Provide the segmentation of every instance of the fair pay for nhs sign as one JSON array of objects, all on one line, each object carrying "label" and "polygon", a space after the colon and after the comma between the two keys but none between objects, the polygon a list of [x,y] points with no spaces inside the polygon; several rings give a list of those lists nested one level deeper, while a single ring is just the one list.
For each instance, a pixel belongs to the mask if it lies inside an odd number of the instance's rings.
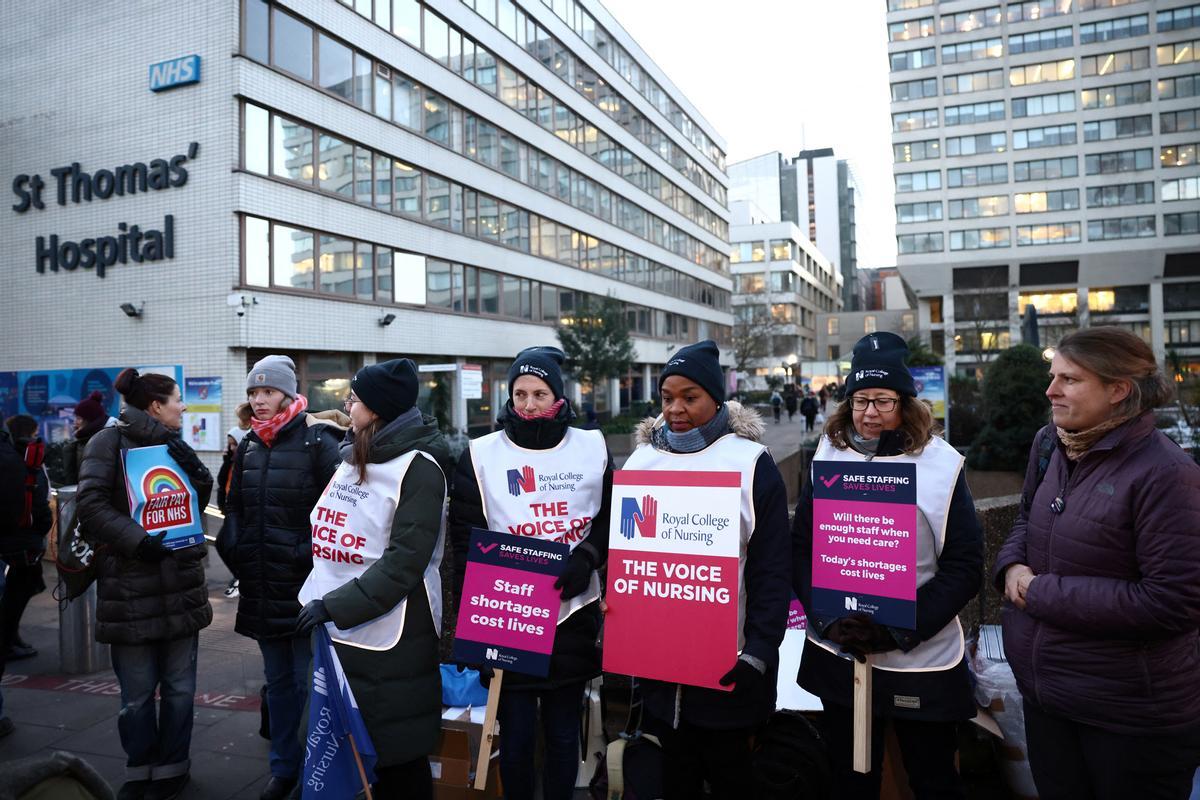
[{"label": "fair pay for nhs sign", "polygon": [[149,87],[151,91],[157,92],[199,82],[201,71],[201,59],[199,55],[189,55],[149,65]]}]

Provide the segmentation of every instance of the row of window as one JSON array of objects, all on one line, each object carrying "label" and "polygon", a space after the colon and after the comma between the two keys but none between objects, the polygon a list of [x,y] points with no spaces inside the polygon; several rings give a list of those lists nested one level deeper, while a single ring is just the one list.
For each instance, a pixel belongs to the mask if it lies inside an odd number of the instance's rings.
[{"label": "row of window", "polygon": [[[1148,102],[1152,99],[1150,81],[1143,81],[1082,89],[1080,93],[1080,107],[1084,109],[1111,107]],[[943,77],[943,92],[946,96],[1003,88],[1003,70],[984,71]],[[1200,73],[1157,80],[1158,95],[1162,100],[1194,96],[1200,93]],[[938,97],[937,79],[929,78],[920,80],[892,84],[892,101],[902,101]],[[1018,109],[1024,109],[1024,104],[1034,98],[1014,98],[1012,102],[1013,116],[1026,116]],[[1044,98],[1071,96],[1071,100],[1059,110],[1074,111],[1073,92],[1063,92],[1053,95],[1040,95]],[[895,119],[904,115],[893,115],[893,126],[897,130]]]},{"label": "row of window", "polygon": [[[1087,208],[1101,208],[1155,203],[1154,182],[1137,182],[1084,188]],[[1019,193],[1013,194],[1013,212],[1020,214],[1074,210],[1080,207],[1079,189],[1055,190]],[[947,200],[949,220],[1006,216],[1009,212],[1008,195],[991,196]],[[942,220],[942,201],[928,201],[919,203],[896,204],[897,224],[908,224]],[[1163,182],[1160,188],[1160,198],[1165,202],[1200,199],[1200,178],[1189,178]]]},{"label": "row of window", "polygon": [[[273,65],[388,120],[440,136],[442,144],[452,145],[450,119],[460,117],[464,110],[423,88],[399,71],[345,45],[302,20],[262,0],[245,0],[242,53],[253,59]],[[448,27],[441,18],[427,11],[418,18],[418,34],[424,25],[426,42],[447,42],[444,55],[440,49],[431,55],[468,80],[615,173],[709,231],[724,238],[728,235],[727,223],[701,202],[567,107],[556,98],[467,37]],[[445,113],[447,124],[431,129],[421,128],[410,109],[433,105],[432,114]]]},{"label": "row of window", "polygon": [[[424,220],[454,230],[495,240],[528,251],[517,228],[497,223],[515,213],[522,219],[531,215],[486,195],[480,195],[465,187],[386,154],[375,152],[320,129],[316,129],[247,102],[244,106],[243,166],[248,170],[307,185],[388,212]],[[575,174],[563,169],[555,173],[552,159],[541,160],[522,153],[516,145],[505,147],[502,139],[468,123],[465,150],[477,156],[485,149],[492,150],[501,170],[563,200],[631,230],[638,228],[642,209],[600,190],[589,180],[569,180]],[[611,252],[621,261],[642,260],[649,264],[634,271],[640,275],[644,270],[678,272],[575,231],[569,233],[577,242],[597,241],[602,251]],[[660,225],[645,238],[663,238],[678,232]],[[581,265],[572,250],[560,254],[570,263]],[[583,260],[583,269],[595,268],[588,258]],[[559,184],[555,177],[569,179]],[[570,230],[560,225],[561,233]]]},{"label": "row of window", "polygon": [[[576,32],[666,117],[709,161],[708,168],[698,163],[597,73],[594,68],[515,4],[499,0],[462,0],[463,4],[473,9],[508,38],[536,58],[582,96],[618,122],[709,194],[725,205],[724,188],[716,176],[725,170],[724,154],[621,46],[591,15],[569,0],[546,4],[570,26],[580,22]],[[576,9],[584,15],[575,20]]]},{"label": "row of window", "polygon": [[[1099,241],[1153,237],[1157,235],[1156,218],[1151,215],[1087,221],[1087,237],[1089,241]],[[1081,243],[1081,225],[1078,221],[1015,226],[1017,247]],[[1009,229],[1005,227],[949,231],[950,251],[1010,247]],[[897,235],[898,254],[903,255],[944,252],[946,239],[942,231]],[[1200,233],[1200,212],[1163,214],[1163,236],[1191,235]]]},{"label": "row of window", "polygon": [[728,308],[729,293],[641,256],[406,163],[386,154],[374,152],[321,130],[311,128],[247,103],[243,160],[246,169],[308,186],[390,213],[406,216],[522,251],[717,308]]},{"label": "row of window", "polygon": [[[377,244],[344,238],[314,230],[291,226],[253,216],[243,216],[243,267],[245,285],[305,292],[377,302],[438,308],[465,314],[506,317],[518,320],[559,324],[584,303],[601,299],[586,293],[476,267],[455,264]],[[625,303],[631,330],[638,334],[687,341],[692,332],[706,326],[713,334],[729,335],[722,326]]]},{"label": "row of window", "polygon": [[[1085,141],[1090,141],[1152,134],[1151,114],[1084,122]],[[1064,92],[1015,99],[1011,100],[1013,118],[1024,118],[1076,111],[1074,92]],[[944,111],[945,127],[994,121],[1002,121],[1006,118],[1003,100],[946,107]],[[1124,104],[1117,101],[1117,93],[1128,87],[1130,97],[1149,99],[1149,82],[1117,86],[1084,92],[1084,102],[1091,104],[1090,108]],[[936,108],[892,114],[893,132],[907,132],[938,127],[938,117]],[[1195,108],[1169,112],[1160,112],[1160,133],[1171,133],[1195,129]]]},{"label": "row of window", "polygon": [[[1001,10],[999,5],[975,10],[941,15],[936,26],[932,17],[893,22],[889,24],[889,41],[905,41],[942,34],[971,32],[1001,25]],[[1146,35],[1150,32],[1148,14],[1140,14],[1127,17],[1080,24],[1080,44]],[[1034,42],[1042,41],[1035,49],[1069,46],[1073,43],[1071,26],[1066,26],[1049,31],[1039,31],[1028,34],[1009,36],[1011,54],[1033,51],[1027,46],[1032,36]],[[1159,32],[1185,29],[1200,25],[1200,5],[1157,11],[1155,30]],[[1009,6],[1009,22],[1018,21],[1011,19],[1014,8]],[[1019,49],[1020,43],[1026,44],[1025,49]],[[1024,9],[1016,8],[1017,13],[1023,13]],[[1045,43],[1048,34],[1051,44]]]},{"label": "row of window", "polygon": [[[1153,151],[1148,148],[1136,149],[1084,155],[1085,175],[1095,175],[1148,170],[1153,168]],[[1078,166],[1076,156],[1055,159],[1043,159],[1015,162],[1013,180],[1017,182],[1078,176]],[[948,188],[1003,183],[1008,181],[1007,165],[1003,163],[946,169]],[[896,173],[895,180],[897,193],[918,192],[941,188],[940,170],[927,170],[922,172]],[[1185,167],[1195,165],[1199,143],[1161,146],[1159,161],[1164,168]],[[1033,129],[1041,142],[1057,138],[1062,145],[1073,141],[1073,133],[1063,133],[1061,129],[1074,126],[1056,126],[1056,128]],[[1026,142],[1031,142],[1030,131],[1014,132],[1014,149],[1022,149],[1015,144],[1017,133],[1026,133]],[[1050,146],[1044,143],[1035,146]]]},{"label": "row of window", "polygon": [[[1150,63],[1149,47],[1084,56],[1079,59],[1079,74],[1084,77],[1147,69]],[[1071,79],[1075,73],[1075,60],[1070,58],[1041,63],[1009,67],[1009,83],[1014,86]],[[1004,49],[1000,37],[941,46],[942,65],[946,65],[1004,57]],[[1197,50],[1197,40],[1186,40],[1157,46],[1155,52],[1156,64],[1160,66],[1176,65],[1200,60]],[[936,66],[937,61],[935,48],[924,48],[917,50],[890,53],[891,73]]]},{"label": "row of window", "polygon": [[[1074,6],[1081,11],[1086,11],[1101,8],[1118,7],[1139,0],[1073,0],[1026,0],[1022,2],[1008,2],[1005,9],[1005,16],[1009,23],[1024,21],[1038,20],[1053,16],[1070,14]],[[939,0],[887,0],[888,11],[910,10],[935,5]],[[991,11],[984,8],[981,13]]]},{"label": "row of window", "polygon": [[[725,154],[640,65],[634,57],[576,0],[542,0],[544,5],[570,26],[581,39],[593,49],[664,116],[698,149],[721,170],[725,171]],[[518,6],[513,14],[513,22],[509,24],[508,0],[462,0],[519,44],[519,29],[523,12]],[[493,4],[497,13],[492,13]]]}]

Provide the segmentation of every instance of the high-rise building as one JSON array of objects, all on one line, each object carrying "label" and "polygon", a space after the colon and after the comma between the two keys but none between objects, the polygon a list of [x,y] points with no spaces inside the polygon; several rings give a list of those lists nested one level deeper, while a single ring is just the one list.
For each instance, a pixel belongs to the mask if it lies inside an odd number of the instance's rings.
[{"label": "high-rise building", "polygon": [[1040,345],[1051,344],[1081,325],[1114,324],[1129,328],[1149,342],[1161,359],[1172,348],[1200,369],[1200,133],[1200,5],[1176,0],[1029,0],[990,4],[964,1],[887,0],[899,269],[920,298],[920,330],[932,330],[932,344],[958,371],[973,371],[996,351],[1020,340],[1022,315],[1028,305],[1038,310]]},{"label": "high-rise building", "polygon": [[767,376],[783,376],[817,357],[817,315],[842,309],[842,275],[792,221],[778,221],[746,199],[731,202],[732,223],[730,230],[734,287],[735,349],[745,373],[742,389],[765,389]]},{"label": "high-rise building", "polygon": [[[732,326],[725,147],[717,133],[600,3],[593,0],[228,0],[122,5],[103,12],[80,0],[49,4],[19,0],[0,36],[6,52],[25,54],[5,61],[6,110],[0,160],[15,194],[0,226],[7,249],[6,310],[0,317],[0,410],[47,409],[59,376],[62,400],[82,391],[68,370],[163,364],[226,387],[217,430],[229,428],[248,366],[268,352],[292,356],[313,409],[338,407],[358,366],[409,355],[422,366],[421,405],[455,430],[489,431],[507,394],[506,369],[520,348],[556,343],[555,328],[590,299],[612,296],[624,306],[636,350],[636,367],[588,396],[602,415],[653,395],[658,368],[679,345],[711,337],[727,350]],[[53,372],[50,391],[23,392],[30,375]],[[101,369],[89,379],[112,396]],[[130,30],[148,32],[129,48]]]},{"label": "high-rise building", "polygon": [[862,200],[853,172],[847,160],[837,160],[832,148],[800,151],[794,158],[787,158],[777,151],[729,165],[730,201],[747,200],[753,203],[771,218],[796,225],[842,275],[843,305],[850,310],[857,301],[857,264],[855,208]]}]

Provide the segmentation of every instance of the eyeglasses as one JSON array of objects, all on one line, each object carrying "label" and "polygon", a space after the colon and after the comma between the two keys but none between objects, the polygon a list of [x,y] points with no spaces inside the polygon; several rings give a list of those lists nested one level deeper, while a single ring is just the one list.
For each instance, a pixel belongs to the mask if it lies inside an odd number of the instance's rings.
[{"label": "eyeglasses", "polygon": [[888,413],[894,410],[900,398],[895,397],[886,397],[870,398],[855,396],[851,396],[851,407],[856,411],[865,411],[869,405],[873,404],[879,413]]},{"label": "eyeglasses", "polygon": [[353,405],[357,402],[361,402],[359,399],[353,396],[351,396],[344,400],[343,405],[344,410],[348,413]]}]

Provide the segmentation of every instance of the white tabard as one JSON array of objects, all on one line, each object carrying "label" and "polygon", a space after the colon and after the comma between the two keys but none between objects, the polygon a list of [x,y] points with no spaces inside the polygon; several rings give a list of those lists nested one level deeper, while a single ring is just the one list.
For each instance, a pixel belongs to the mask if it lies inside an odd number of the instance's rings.
[{"label": "white tabard", "polygon": [[[313,569],[301,588],[298,599],[303,605],[358,578],[382,556],[388,545],[402,483],[413,460],[422,456],[436,465],[436,460],[426,452],[413,450],[385,463],[368,465],[366,480],[359,485],[357,467],[342,461],[310,516],[313,536]],[[326,624],[333,641],[370,650],[389,650],[399,641],[404,627],[407,601],[405,597],[384,615],[346,630],[339,629],[331,622]],[[434,553],[424,571],[423,581],[436,631],[440,637],[442,596],[439,570],[444,550],[445,516],[443,512]]]},{"label": "white tabard", "polygon": [[[962,455],[942,439],[934,436],[918,456],[906,455],[875,457],[873,461],[889,463],[911,463],[916,465],[917,515],[917,589],[934,577],[945,540],[950,502],[964,461]],[[872,655],[872,665],[878,668],[895,671],[934,671],[948,669],[957,665],[962,658],[964,650],[963,631],[957,615],[936,634],[907,653],[897,650]],[[823,435],[813,461],[866,461],[866,456],[850,449],[839,450]],[[810,626],[806,632],[809,640],[848,659],[836,645],[821,638],[818,631]]]},{"label": "white tabard", "polygon": [[[556,447],[544,450],[531,450],[517,446],[501,431],[470,441],[471,458],[489,530],[568,544],[572,550],[590,534],[593,520],[603,503],[603,481],[608,459],[605,441],[602,432],[568,428],[563,439]],[[600,582],[594,570],[585,593],[561,604],[558,620],[560,624],[572,614],[600,597]]]},{"label": "white tabard", "polygon": [[659,450],[648,444],[639,445],[624,464],[624,470],[679,470],[737,472],[741,474],[740,506],[740,541],[738,571],[738,651],[743,650],[746,606],[746,590],[744,574],[748,545],[756,525],[753,501],[753,486],[755,467],[766,446],[729,432],[697,453],[672,453]]}]

